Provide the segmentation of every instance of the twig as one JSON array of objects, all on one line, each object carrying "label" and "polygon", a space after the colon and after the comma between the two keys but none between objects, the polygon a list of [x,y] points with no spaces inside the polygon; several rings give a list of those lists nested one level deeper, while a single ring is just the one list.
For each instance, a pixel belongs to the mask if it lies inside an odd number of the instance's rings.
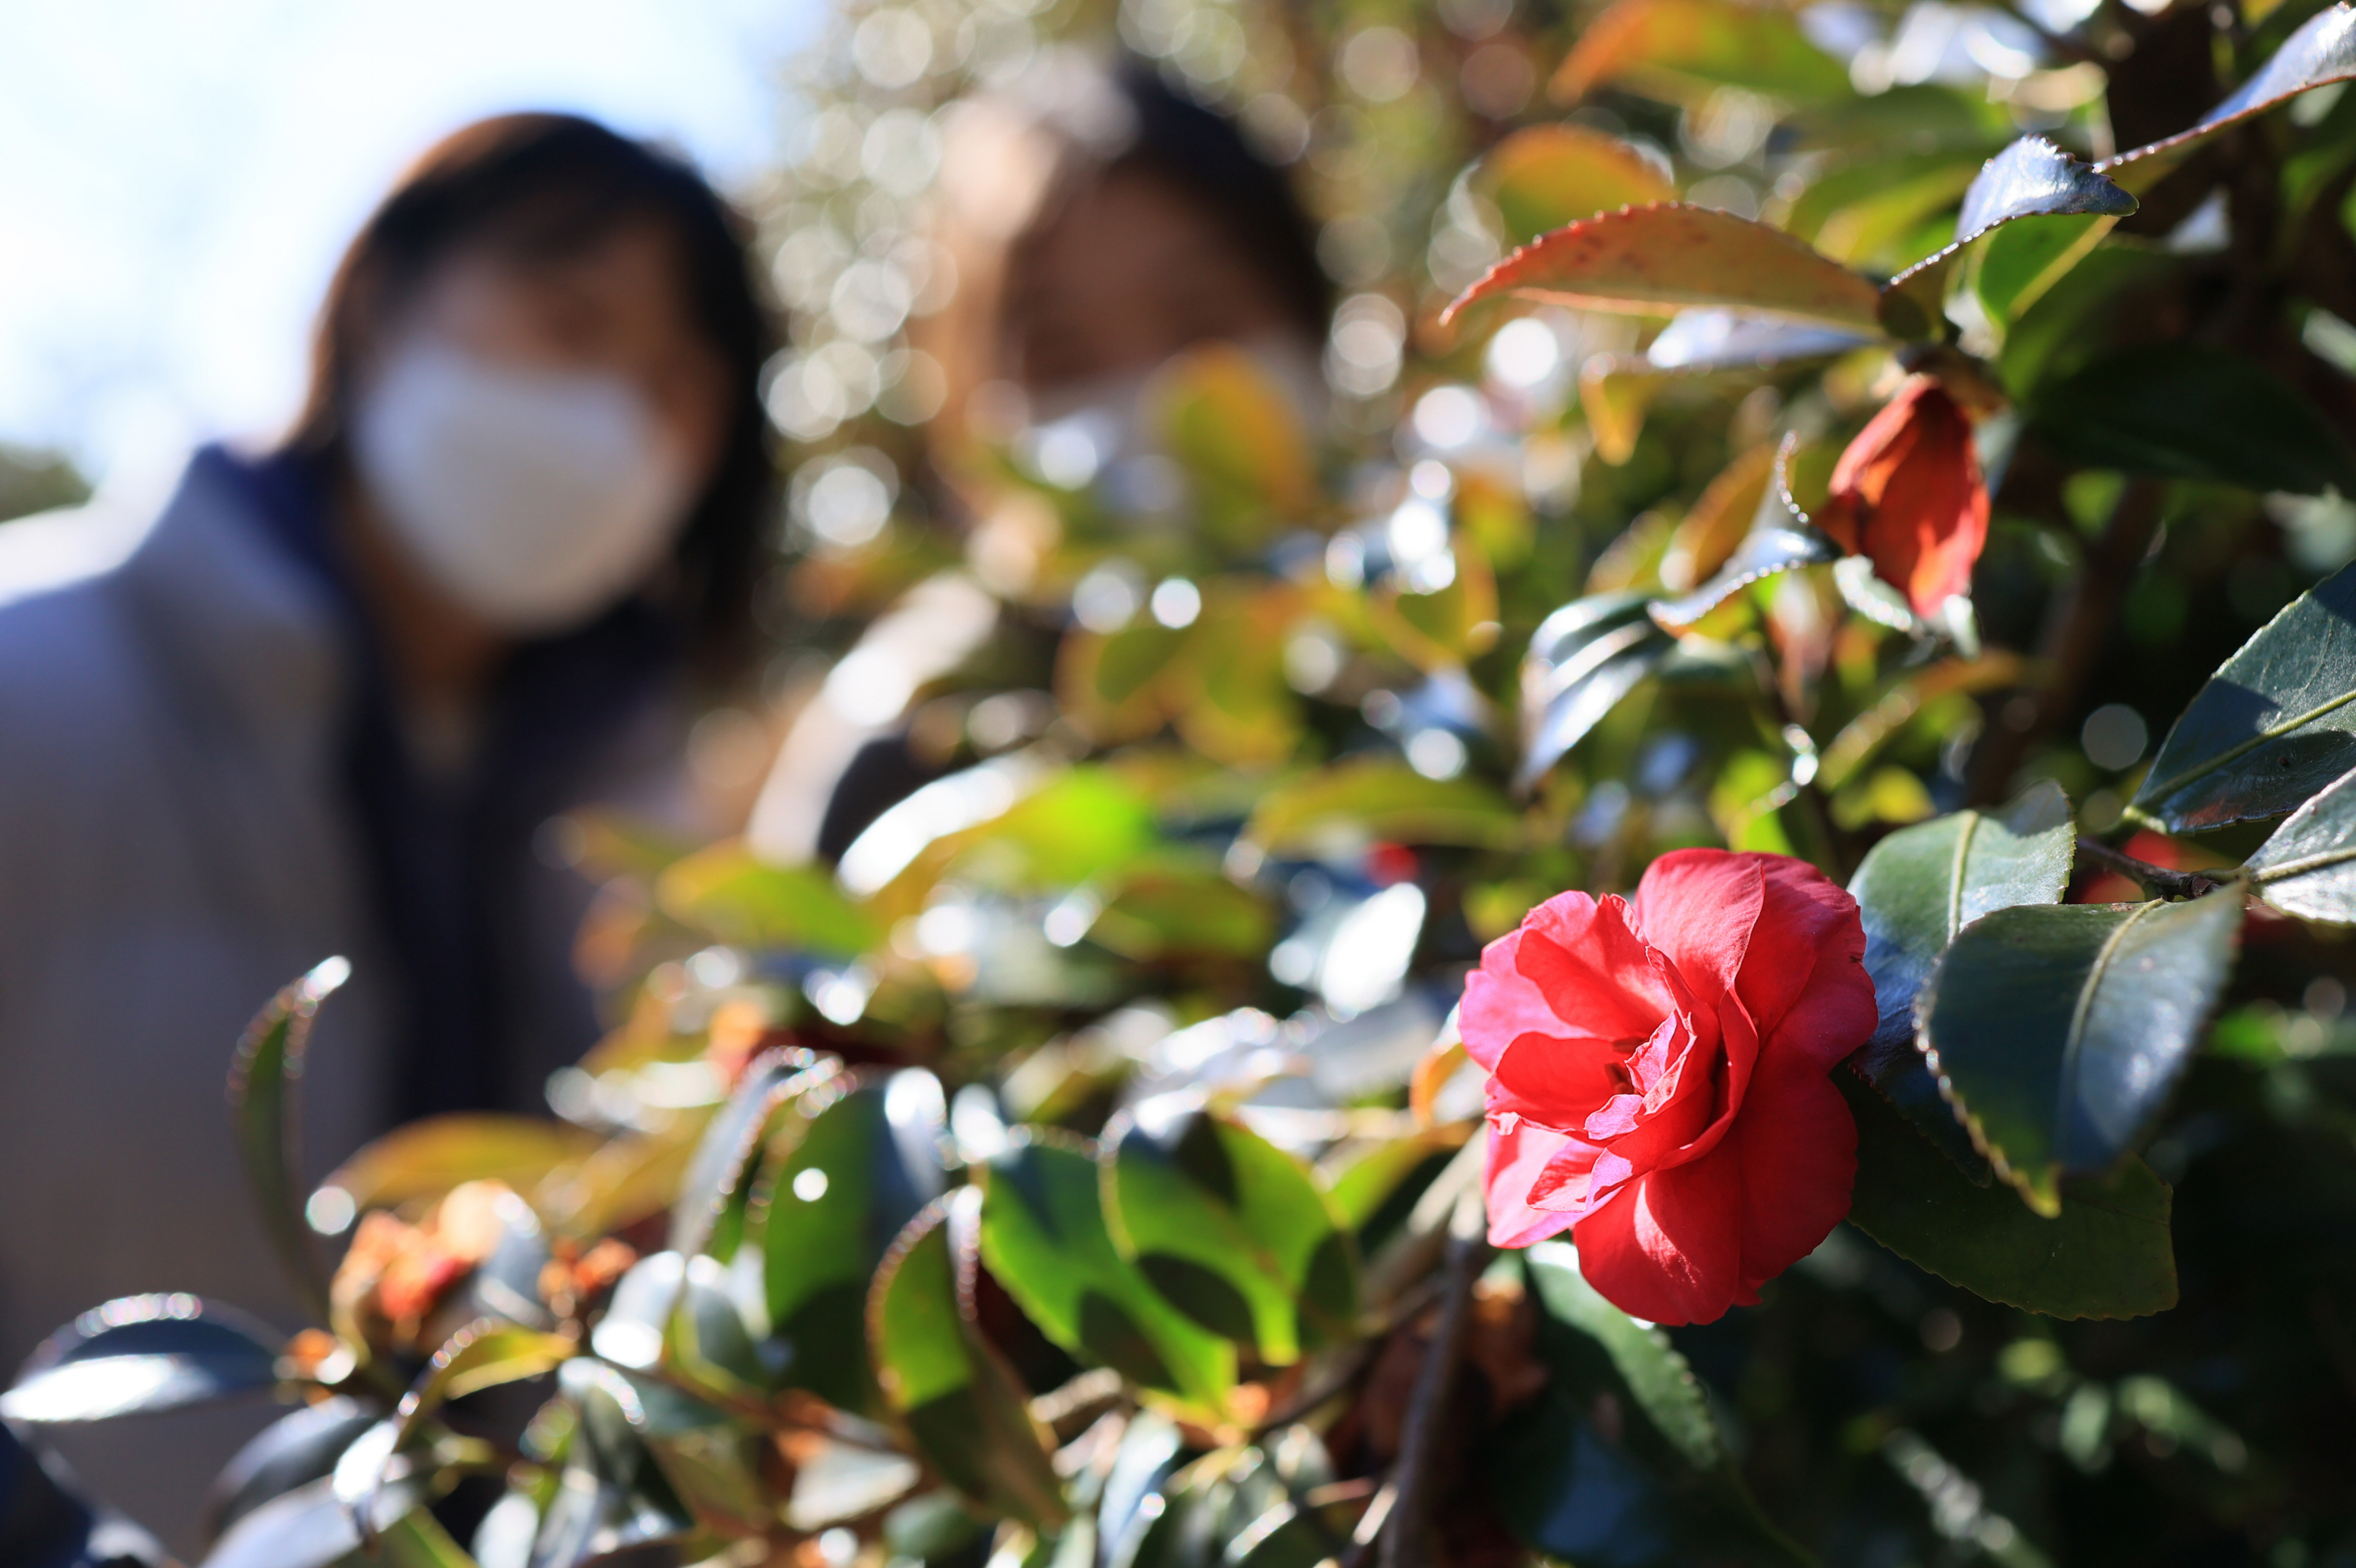
[{"label": "twig", "polygon": [[2150,891],[2170,899],[2195,898],[2222,887],[2225,883],[2200,872],[2181,871],[2147,863],[2088,836],[2077,839],[2077,853],[2099,865],[2136,880]]},{"label": "twig", "polygon": [[1443,1425],[1468,1332],[1473,1287],[1486,1262],[1489,1249],[1477,1232],[1467,1235],[1452,1230],[1446,1254],[1446,1285],[1435,1334],[1418,1373],[1403,1426],[1400,1452],[1394,1474],[1395,1498],[1383,1531],[1378,1568],[1431,1568],[1440,1560],[1430,1541],[1434,1497],[1434,1469],[1441,1446]]}]

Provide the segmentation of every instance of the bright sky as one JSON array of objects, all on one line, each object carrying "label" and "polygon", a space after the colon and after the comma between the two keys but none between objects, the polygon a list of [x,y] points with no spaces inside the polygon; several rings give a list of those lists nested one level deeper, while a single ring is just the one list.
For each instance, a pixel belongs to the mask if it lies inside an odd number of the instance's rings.
[{"label": "bright sky", "polygon": [[289,415],[299,394],[307,324],[342,246],[401,166],[437,135],[480,114],[528,106],[574,110],[686,148],[723,187],[744,184],[774,158],[787,111],[776,82],[781,61],[812,32],[824,0],[0,0],[0,441],[65,449],[91,474],[129,481],[134,471],[173,465],[195,439],[268,430]]}]

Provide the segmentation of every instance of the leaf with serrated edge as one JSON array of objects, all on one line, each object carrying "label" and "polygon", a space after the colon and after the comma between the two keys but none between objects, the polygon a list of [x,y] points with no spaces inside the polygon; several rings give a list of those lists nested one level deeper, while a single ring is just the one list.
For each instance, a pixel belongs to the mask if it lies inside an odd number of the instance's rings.
[{"label": "leaf with serrated edge", "polygon": [[1870,849],[1850,884],[1867,935],[1866,966],[1874,985],[1880,1016],[1875,1032],[1852,1060],[1860,1073],[1979,1184],[1987,1184],[1987,1168],[1938,1089],[1916,1045],[1915,1002],[1949,944],[1965,926],[1998,908],[2059,902],[2066,891],[2073,862],[2073,829],[2067,799],[2058,784],[2044,780],[1997,814],[1964,810],[1889,834]]},{"label": "leaf with serrated edge", "polygon": [[[2093,215],[2115,219],[2136,210],[2136,197],[2104,176],[2095,165],[2085,165],[2041,136],[2021,136],[1988,160],[1965,192],[1953,243],[1893,277],[1883,291],[1882,322],[1907,337],[1926,335],[1936,321],[1948,272],[1964,247],[2004,225],[2027,218]],[[1909,313],[1920,313],[1919,323]]]},{"label": "leaf with serrated edge", "polygon": [[1830,562],[1839,558],[1837,545],[1815,529],[1792,496],[1789,470],[1797,438],[1788,434],[1776,453],[1752,528],[1709,581],[1681,598],[1654,603],[1648,608],[1652,620],[1672,633],[1684,633],[1738,592],[1766,578],[1803,567]]},{"label": "leaf with serrated edge", "polygon": [[1723,1443],[1701,1390],[1686,1361],[1660,1329],[1637,1322],[1597,1293],[1580,1273],[1575,1249],[1562,1242],[1544,1242],[1529,1248],[1525,1257],[1538,1300],[1549,1315],[1594,1339],[1603,1349],[1642,1411],[1696,1470],[1711,1470],[1725,1461]]},{"label": "leaf with serrated edge", "polygon": [[723,1204],[737,1194],[774,1113],[836,1068],[830,1058],[822,1068],[812,1052],[797,1047],[767,1050],[749,1062],[727,1103],[706,1127],[673,1206],[668,1250],[690,1256],[704,1250]]},{"label": "leaf with serrated edge", "polygon": [[2304,918],[2338,924],[2356,924],[2356,773],[2351,773],[2307,802],[2277,828],[2244,865],[2258,896],[2271,905]]},{"label": "leaf with serrated edge", "polygon": [[2109,1169],[2129,1152],[2161,1110],[2228,976],[2243,915],[2243,892],[2236,885],[2188,902],[2123,905],[2023,905],[1997,910],[1962,929],[1917,1004],[1922,1046],[1942,1088],[1996,1169],[2041,1214],[2059,1212],[2061,1176]]},{"label": "leaf with serrated edge", "polygon": [[2145,820],[2175,832],[2194,831],[2287,813],[2356,766],[2356,568],[2351,566],[2302,594],[2250,638],[2206,683],[2170,731],[2137,791],[2131,810]]},{"label": "leaf with serrated edge", "polygon": [[1878,292],[1872,283],[1781,230],[1716,209],[1666,203],[1625,208],[1567,226],[1510,253],[1446,307],[1443,324],[1476,302],[1506,293],[1592,310],[1665,315],[1687,307],[1721,307],[1870,333],[1878,332]]},{"label": "leaf with serrated edge", "polygon": [[2106,175],[2158,155],[2177,152],[2233,123],[2263,112],[2311,89],[2356,77],[2356,10],[2343,2],[2322,11],[2302,25],[2251,78],[2187,130],[2118,155],[2094,166]]},{"label": "leaf with serrated edge", "polygon": [[2060,1318],[2135,1317],[2175,1306],[2178,1289],[2169,1230],[2170,1189],[2138,1158],[2107,1178],[2064,1180],[2059,1215],[2049,1219],[2029,1211],[2008,1188],[1973,1185],[1873,1091],[1849,1072],[1836,1071],[1833,1079],[1847,1099],[1858,1131],[1858,1168],[1848,1221],[1878,1243],[1928,1271],[1986,1299]]},{"label": "leaf with serrated edge", "polygon": [[298,1105],[294,1089],[301,1077],[304,1051],[320,1003],[348,978],[351,966],[343,957],[329,957],[278,994],[250,1024],[234,1054],[228,1089],[239,1153],[266,1234],[306,1308],[317,1319],[328,1316],[326,1274],[313,1248],[303,1211]]}]

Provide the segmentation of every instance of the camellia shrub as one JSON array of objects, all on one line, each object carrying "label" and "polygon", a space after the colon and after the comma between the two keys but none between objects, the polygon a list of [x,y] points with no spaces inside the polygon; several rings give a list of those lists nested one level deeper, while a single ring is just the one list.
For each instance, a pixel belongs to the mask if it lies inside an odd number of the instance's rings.
[{"label": "camellia shrub", "polygon": [[[791,593],[811,645],[841,651],[910,585],[987,599],[1001,635],[915,693],[908,731],[940,775],[875,820],[831,869],[774,864],[734,843],[679,856],[605,823],[582,837],[614,882],[583,951],[628,985],[614,1034],[550,1086],[553,1119],[454,1115],[398,1129],[305,1193],[290,1136],[305,1035],[341,965],[290,987],[237,1049],[230,1096],[259,1206],[316,1320],[285,1343],[227,1307],[174,1296],[111,1302],[59,1331],[0,1401],[16,1434],[271,1392],[296,1404],[222,1476],[209,1520],[214,1565],[788,1563],[806,1568],[1363,1568],[1415,1563],[2340,1563],[2356,1555],[2356,1111],[2342,929],[2356,910],[2356,485],[2346,440],[2356,363],[2356,11],[2297,5],[1908,11],[1625,0],[1567,19],[1460,2],[1422,32],[1373,11],[1125,7],[1124,36],[1307,161],[1348,286],[1329,354],[1336,430],[1312,437],[1237,351],[1201,348],[1161,374],[1151,404],[1183,499],[1141,528],[1036,429],[904,470],[886,423],[926,414],[916,351],[821,322],[778,373],[779,421],[804,444]],[[94,1562],[117,1527],[23,1467],[0,1538]],[[928,105],[958,84],[904,69],[926,12],[852,16],[862,92]],[[1047,24],[1001,6],[939,34],[974,60]],[[839,169],[787,200],[799,235],[828,222]],[[1433,179],[1379,154],[1418,139],[1467,163]]]}]

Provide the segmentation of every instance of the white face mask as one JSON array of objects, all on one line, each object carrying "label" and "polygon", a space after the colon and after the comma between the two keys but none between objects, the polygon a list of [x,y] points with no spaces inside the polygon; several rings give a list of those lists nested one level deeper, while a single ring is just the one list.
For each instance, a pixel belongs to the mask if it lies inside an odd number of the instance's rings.
[{"label": "white face mask", "polygon": [[691,499],[689,464],[661,431],[644,396],[626,379],[609,374],[516,368],[482,357],[430,336],[412,336],[397,347],[378,379],[359,398],[353,428],[353,453],[359,475],[409,558],[444,592],[487,624],[517,635],[549,634],[579,625],[618,602],[641,582],[672,544]]}]

